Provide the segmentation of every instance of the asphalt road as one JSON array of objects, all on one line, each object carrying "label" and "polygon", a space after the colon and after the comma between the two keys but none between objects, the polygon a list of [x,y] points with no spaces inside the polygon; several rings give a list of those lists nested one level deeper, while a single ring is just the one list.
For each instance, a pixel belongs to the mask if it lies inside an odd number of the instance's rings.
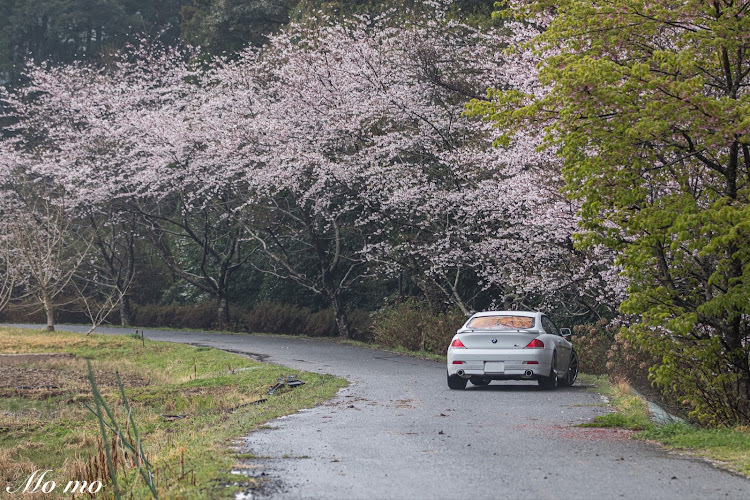
[{"label": "asphalt road", "polygon": [[[610,410],[599,395],[579,385],[543,392],[532,382],[495,382],[484,388],[468,386],[466,391],[452,391],[446,386],[444,365],[381,351],[308,339],[144,330],[148,339],[189,343],[243,353],[297,370],[325,372],[344,377],[352,383],[330,402],[271,422],[270,427],[243,438],[245,450],[263,458],[251,461],[251,475],[265,478],[267,487],[253,496],[263,498],[316,499],[591,499],[622,498],[645,499],[685,499],[750,498],[750,480],[719,469],[702,460],[668,452],[658,446],[629,439],[629,431],[574,427]],[[104,328],[97,332],[122,334],[127,330]]]}]

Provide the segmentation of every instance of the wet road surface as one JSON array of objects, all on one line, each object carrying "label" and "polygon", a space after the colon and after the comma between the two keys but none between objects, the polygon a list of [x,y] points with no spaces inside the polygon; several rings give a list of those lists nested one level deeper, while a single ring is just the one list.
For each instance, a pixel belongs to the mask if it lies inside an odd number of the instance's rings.
[{"label": "wet road surface", "polygon": [[[326,404],[269,422],[269,428],[244,437],[244,451],[263,458],[251,461],[253,476],[266,478],[267,487],[252,496],[263,498],[318,499],[596,499],[607,498],[658,499],[750,499],[750,480],[716,468],[704,461],[669,452],[657,446],[629,439],[630,431],[574,427],[610,410],[597,394],[580,385],[549,391],[540,390],[533,382],[493,382],[490,386],[454,391],[447,388],[443,364],[370,349],[315,340],[255,335],[232,335],[146,330],[146,338],[219,348],[248,355],[297,370],[324,372],[347,378],[351,384]],[[96,332],[122,334],[132,330],[99,328]],[[84,327],[59,327],[86,332]]]}]

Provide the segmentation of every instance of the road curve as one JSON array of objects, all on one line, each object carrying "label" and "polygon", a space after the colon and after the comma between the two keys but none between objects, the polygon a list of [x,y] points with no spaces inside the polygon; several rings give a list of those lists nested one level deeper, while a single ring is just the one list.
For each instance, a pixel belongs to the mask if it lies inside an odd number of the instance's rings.
[{"label": "road curve", "polygon": [[[603,406],[601,397],[579,385],[543,392],[533,383],[497,383],[482,388],[469,386],[464,392],[447,389],[444,365],[382,351],[308,339],[252,335],[230,335],[145,329],[146,338],[208,346],[254,356],[298,370],[325,372],[349,379],[351,385],[326,404],[271,422],[272,427],[244,437],[245,450],[263,458],[254,460],[252,474],[270,479],[260,497],[299,499],[518,499],[599,499],[606,498],[665,499],[750,498],[750,480],[716,468],[705,461],[671,453],[658,446],[629,439],[629,431],[574,427],[612,409]],[[99,333],[122,334],[131,330],[99,328]],[[63,327],[59,329],[86,331],[86,327]]]}]

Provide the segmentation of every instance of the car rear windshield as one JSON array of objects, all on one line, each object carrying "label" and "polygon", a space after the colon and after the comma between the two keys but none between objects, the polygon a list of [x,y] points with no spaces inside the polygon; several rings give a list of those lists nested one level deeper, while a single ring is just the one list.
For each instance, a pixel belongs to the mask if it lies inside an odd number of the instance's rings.
[{"label": "car rear windshield", "polygon": [[500,330],[517,329],[525,329],[534,327],[535,318],[526,316],[504,315],[502,316],[483,316],[472,319],[467,326],[469,328]]}]

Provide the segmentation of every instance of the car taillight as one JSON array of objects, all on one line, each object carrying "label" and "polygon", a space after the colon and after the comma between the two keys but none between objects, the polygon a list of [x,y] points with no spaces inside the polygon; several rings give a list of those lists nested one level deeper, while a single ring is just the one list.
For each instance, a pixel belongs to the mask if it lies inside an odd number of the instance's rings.
[{"label": "car taillight", "polygon": [[456,339],[451,343],[450,347],[457,348],[465,348],[464,344],[462,343],[460,339]]},{"label": "car taillight", "polygon": [[453,361],[453,364],[464,364],[464,362],[462,361],[455,360],[457,361]]},{"label": "car taillight", "polygon": [[535,339],[530,342],[529,343],[525,348],[544,348],[544,344],[541,340],[537,339]]}]

